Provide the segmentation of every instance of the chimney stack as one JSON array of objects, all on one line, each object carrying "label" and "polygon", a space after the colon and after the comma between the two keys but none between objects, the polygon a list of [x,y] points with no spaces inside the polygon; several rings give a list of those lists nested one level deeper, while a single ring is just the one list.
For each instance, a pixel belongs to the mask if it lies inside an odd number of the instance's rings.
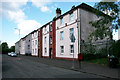
[{"label": "chimney stack", "polygon": [[62,9],[58,8],[56,10],[56,18],[60,16],[61,14],[61,10]]},{"label": "chimney stack", "polygon": [[73,5],[71,9],[74,9],[75,7],[75,5]]}]

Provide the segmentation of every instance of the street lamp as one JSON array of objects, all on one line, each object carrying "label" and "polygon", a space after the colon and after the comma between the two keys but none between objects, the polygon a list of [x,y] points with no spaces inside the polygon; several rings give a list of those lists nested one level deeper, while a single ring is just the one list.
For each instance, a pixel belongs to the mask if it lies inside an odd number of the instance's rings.
[{"label": "street lamp", "polygon": [[[19,40],[20,38],[20,29],[18,28],[13,28],[19,31]],[[20,42],[18,43],[19,47],[19,50],[18,57],[20,53]]]},{"label": "street lamp", "polygon": [[18,28],[13,28],[16,29],[19,31],[19,40],[20,38],[20,29]]},{"label": "street lamp", "polygon": [[[75,37],[73,33],[70,38],[72,43],[73,43],[73,51],[74,49]],[[73,62],[72,69],[74,69],[74,50],[73,53]]]}]

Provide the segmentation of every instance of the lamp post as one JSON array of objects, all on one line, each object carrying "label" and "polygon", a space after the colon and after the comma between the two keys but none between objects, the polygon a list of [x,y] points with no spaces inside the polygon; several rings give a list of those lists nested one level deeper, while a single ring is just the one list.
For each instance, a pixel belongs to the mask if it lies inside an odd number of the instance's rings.
[{"label": "lamp post", "polygon": [[[74,49],[75,38],[74,34],[72,34],[70,39],[71,39],[72,44],[73,42],[73,51]],[[74,69],[74,50],[73,53],[73,62],[72,69]]]},{"label": "lamp post", "polygon": [[[13,28],[19,31],[19,40],[20,38],[20,29],[18,28]],[[18,57],[20,53],[20,42],[18,43],[19,49],[19,50]]]}]

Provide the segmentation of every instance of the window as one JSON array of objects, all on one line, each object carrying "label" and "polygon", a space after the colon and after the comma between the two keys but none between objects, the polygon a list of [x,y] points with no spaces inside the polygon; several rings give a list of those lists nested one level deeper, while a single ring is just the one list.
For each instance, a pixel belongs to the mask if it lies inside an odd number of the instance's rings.
[{"label": "window", "polygon": [[61,50],[61,53],[64,53],[64,46],[60,46]]},{"label": "window", "polygon": [[37,45],[37,40],[35,40],[35,45]]},{"label": "window", "polygon": [[40,47],[40,41],[38,41],[38,47]]},{"label": "window", "polygon": [[32,34],[32,37],[34,37],[34,34]]},{"label": "window", "polygon": [[35,55],[37,53],[37,49],[35,49]]},{"label": "window", "polygon": [[32,53],[34,54],[34,48]]},{"label": "window", "polygon": [[33,44],[34,46],[34,42],[33,40]]},{"label": "window", "polygon": [[73,34],[74,36],[74,28],[71,28],[70,31],[70,39]]},{"label": "window", "polygon": [[45,25],[45,27],[45,33],[47,30]]},{"label": "window", "polygon": [[40,30],[38,33],[38,36],[40,36]]},{"label": "window", "polygon": [[28,49],[30,49],[30,45],[28,45]]},{"label": "window", "polygon": [[45,55],[47,53],[47,49],[45,47]]},{"label": "window", "polygon": [[52,24],[50,24],[50,30],[52,33]]},{"label": "window", "polygon": [[73,13],[74,12],[70,13],[70,20],[73,20],[73,16],[74,18]]},{"label": "window", "polygon": [[60,20],[61,24],[63,24],[63,16]]},{"label": "window", "polygon": [[73,53],[74,53],[74,45],[70,45],[70,52]]},{"label": "window", "polygon": [[52,37],[50,37],[50,44],[52,44]]},{"label": "window", "polygon": [[34,37],[36,37],[36,33],[34,33]]},{"label": "window", "polygon": [[64,32],[62,30],[60,33],[61,38],[60,36],[61,41],[62,39],[63,41],[64,36]]},{"label": "window", "polygon": [[44,38],[45,40],[45,45],[46,43],[46,37]]}]

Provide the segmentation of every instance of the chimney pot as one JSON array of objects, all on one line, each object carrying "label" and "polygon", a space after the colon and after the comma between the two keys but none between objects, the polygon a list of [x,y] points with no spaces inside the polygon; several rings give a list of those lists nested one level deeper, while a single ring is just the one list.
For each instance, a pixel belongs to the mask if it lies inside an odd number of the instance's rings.
[{"label": "chimney pot", "polygon": [[59,17],[61,14],[61,10],[62,9],[58,8],[56,10],[56,17]]}]

